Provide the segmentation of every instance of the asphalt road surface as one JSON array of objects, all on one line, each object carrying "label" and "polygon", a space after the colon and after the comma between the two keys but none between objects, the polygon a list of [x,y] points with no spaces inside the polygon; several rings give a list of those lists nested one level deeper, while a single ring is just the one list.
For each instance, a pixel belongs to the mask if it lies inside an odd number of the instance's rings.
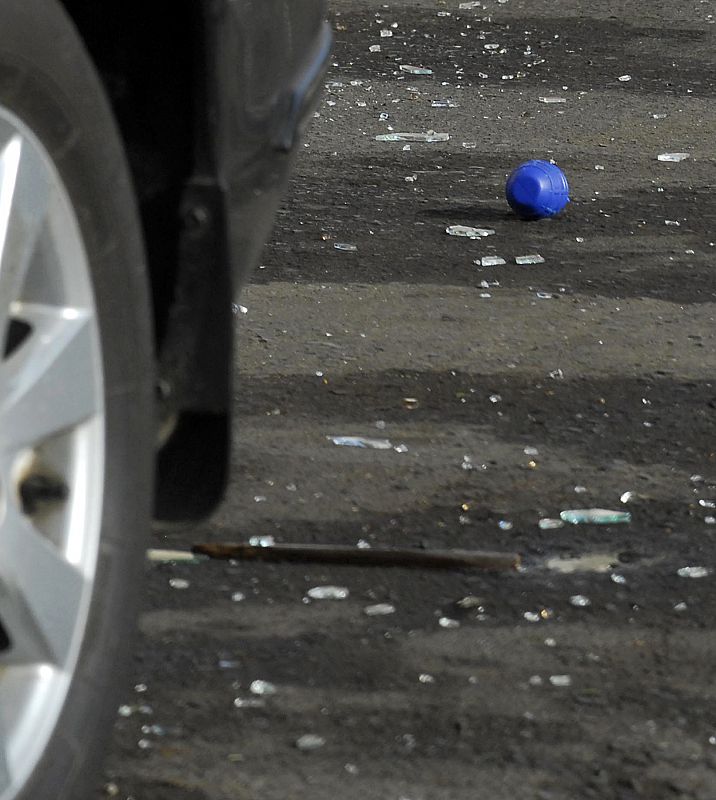
[{"label": "asphalt road surface", "polygon": [[[235,471],[226,504],[206,525],[153,537],[154,546],[185,548],[197,542],[273,535],[278,542],[489,549],[521,553],[525,571],[499,574],[320,565],[224,563],[151,565],[134,673],[141,692],[128,691],[106,774],[109,794],[139,800],[570,800],[577,798],[716,798],[715,614],[716,546],[716,340],[716,201],[716,6],[702,0],[491,0],[462,11],[457,0],[332,0],[337,42],[327,90],[302,152],[271,244],[238,313]],[[571,180],[572,202],[558,219],[527,224],[513,217],[502,196],[506,174],[522,160],[554,158]],[[595,507],[631,513],[631,523],[539,527],[565,510]],[[379,133],[449,132],[449,142],[403,144],[375,141]],[[378,450],[336,446],[328,436],[387,438],[394,448]],[[449,237],[444,228],[456,224],[492,228],[496,234],[477,240]],[[311,600],[309,588],[330,585],[348,589],[345,600]],[[545,263],[518,267],[514,258],[539,253]],[[393,605],[392,614],[369,616],[364,609],[375,604]],[[680,163],[657,160],[669,151],[691,154]],[[483,256],[501,256],[505,265],[477,266]],[[430,68],[429,76],[406,73],[404,65]]]}]

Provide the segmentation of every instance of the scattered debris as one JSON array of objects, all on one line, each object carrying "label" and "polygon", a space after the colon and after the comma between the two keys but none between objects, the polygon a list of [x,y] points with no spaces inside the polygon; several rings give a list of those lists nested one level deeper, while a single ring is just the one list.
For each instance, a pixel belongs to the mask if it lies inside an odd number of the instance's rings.
[{"label": "scattered debris", "polygon": [[206,559],[189,551],[166,549],[148,549],[146,552],[146,559],[155,563],[168,563],[170,564],[177,563],[199,564]]},{"label": "scattered debris", "polygon": [[273,547],[275,544],[275,538],[271,535],[265,535],[261,536],[254,536],[250,537],[249,542],[250,545],[256,547]]},{"label": "scattered debris", "polygon": [[355,244],[347,243],[334,243],[333,248],[340,251],[351,252],[357,252],[358,248]]},{"label": "scattered debris", "polygon": [[393,566],[438,569],[475,568],[491,571],[507,571],[520,569],[521,557],[517,554],[483,551],[459,550],[426,550],[415,548],[363,548],[348,546],[329,546],[306,544],[277,544],[271,547],[256,547],[246,543],[206,543],[193,546],[192,551],[217,559],[229,559],[326,563],[336,563],[352,565]]},{"label": "scattered debris", "polygon": [[384,450],[393,449],[392,443],[386,439],[375,439],[362,437],[344,436],[329,436],[325,437],[336,445],[341,446]]},{"label": "scattered debris", "polygon": [[349,595],[349,590],[345,587],[328,585],[313,587],[307,591],[307,596],[312,599],[321,600],[341,600],[346,599]]},{"label": "scattered debris", "polygon": [[541,518],[538,523],[539,528],[543,530],[549,530],[556,529],[560,528],[564,526],[564,522],[560,519],[546,518]]},{"label": "scattered debris", "polygon": [[440,627],[448,629],[454,629],[460,627],[460,622],[457,620],[443,616],[439,618],[438,623]]},{"label": "scattered debris", "polygon": [[305,752],[313,751],[321,748],[325,745],[326,741],[324,737],[314,734],[304,734],[295,741],[296,748]]},{"label": "scattered debris", "polygon": [[555,96],[539,96],[539,102],[546,104],[563,104],[567,102],[566,98]]},{"label": "scattered debris", "polygon": [[400,71],[408,73],[414,75],[433,75],[433,70],[429,68],[420,67],[404,64],[400,64]]},{"label": "scattered debris", "polygon": [[262,696],[270,696],[276,694],[277,688],[275,685],[267,681],[261,680],[254,680],[250,685],[249,690],[252,694]]},{"label": "scattered debris", "polygon": [[518,265],[533,265],[545,263],[545,259],[541,255],[537,254],[529,254],[531,255],[519,256],[515,258],[515,263]]},{"label": "scattered debris", "polygon": [[445,231],[448,235],[453,236],[474,239],[484,238],[495,234],[495,229],[480,228],[461,225],[451,225],[446,228]]},{"label": "scattered debris", "polygon": [[560,513],[560,518],[565,522],[573,524],[582,524],[586,523],[601,524],[607,525],[608,524],[627,523],[631,522],[631,514],[628,512],[616,511],[599,508],[592,508],[588,509],[581,509],[565,510]]},{"label": "scattered debris", "polygon": [[632,80],[632,76],[627,74],[621,76],[619,76],[618,79],[621,82],[628,82]]},{"label": "scattered debris", "polygon": [[381,603],[379,604],[369,605],[364,608],[364,613],[368,616],[384,616],[393,614],[396,610],[393,604]]},{"label": "scattered debris", "polygon": [[591,600],[584,595],[578,594],[570,597],[569,600],[570,604],[574,606],[579,608],[583,608],[591,606]]},{"label": "scattered debris", "polygon": [[475,608],[480,608],[484,603],[484,599],[477,596],[472,595],[468,595],[456,601],[455,604],[458,607],[465,610]]},{"label": "scattered debris", "polygon": [[680,152],[675,152],[673,153],[662,153],[657,156],[657,160],[663,162],[672,162],[677,163],[686,160],[690,157],[690,153]]},{"label": "scattered debris", "polygon": [[234,699],[233,704],[236,708],[263,708],[265,705],[265,701],[261,699],[257,698],[242,698],[238,697]]},{"label": "scattered debris", "polygon": [[701,578],[706,577],[711,574],[711,569],[703,566],[686,566],[677,570],[677,575],[686,578]]},{"label": "scattered debris", "polygon": [[506,265],[506,260],[499,256],[485,256],[481,258],[474,261],[475,264],[484,267],[497,266]]},{"label": "scattered debris", "polygon": [[556,557],[548,559],[545,564],[546,568],[565,574],[569,574],[583,571],[587,572],[606,573],[610,571],[615,564],[619,563],[618,555],[613,554],[591,554],[573,558],[564,558]]},{"label": "scattered debris", "polygon": [[172,578],[168,581],[171,588],[179,590],[184,590],[190,588],[190,583],[188,580],[180,578]]},{"label": "scattered debris", "polygon": [[440,133],[433,131],[429,131],[425,133],[415,132],[405,132],[384,134],[376,135],[375,140],[383,142],[413,142],[432,143],[449,141],[450,137],[448,133]]},{"label": "scattered debris", "polygon": [[567,675],[552,675],[549,679],[551,684],[556,687],[567,687],[571,686],[572,681],[571,676]]},{"label": "scattered debris", "polygon": [[620,501],[624,504],[628,504],[632,500],[637,497],[636,493],[632,491],[625,491],[620,497]]},{"label": "scattered debris", "polygon": [[421,673],[418,678],[419,682],[426,684],[430,684],[435,683],[435,679],[432,675],[425,673]]}]

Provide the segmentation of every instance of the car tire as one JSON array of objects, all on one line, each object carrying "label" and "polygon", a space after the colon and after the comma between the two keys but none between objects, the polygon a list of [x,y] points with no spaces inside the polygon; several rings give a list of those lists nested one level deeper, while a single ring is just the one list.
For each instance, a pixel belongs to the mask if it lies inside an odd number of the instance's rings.
[{"label": "car tire", "polygon": [[0,800],[81,800],[96,788],[101,755],[112,726],[128,663],[151,511],[154,431],[152,334],[146,269],[136,203],[121,139],[100,80],[73,24],[57,0],[3,0],[0,4]]}]

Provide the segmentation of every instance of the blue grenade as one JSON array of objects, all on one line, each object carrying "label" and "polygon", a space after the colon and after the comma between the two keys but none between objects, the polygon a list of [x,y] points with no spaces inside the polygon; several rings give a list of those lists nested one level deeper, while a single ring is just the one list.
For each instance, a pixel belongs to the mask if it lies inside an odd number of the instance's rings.
[{"label": "blue grenade", "polygon": [[517,215],[526,220],[532,220],[551,217],[559,213],[569,203],[569,186],[565,175],[559,167],[547,161],[541,160],[530,160],[517,167],[509,176],[506,186],[507,201]]}]

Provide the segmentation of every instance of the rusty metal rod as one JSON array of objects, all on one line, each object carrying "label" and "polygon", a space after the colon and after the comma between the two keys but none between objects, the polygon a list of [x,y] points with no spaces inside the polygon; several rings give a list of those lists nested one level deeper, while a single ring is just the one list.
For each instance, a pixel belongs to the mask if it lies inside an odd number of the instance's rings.
[{"label": "rusty metal rod", "polygon": [[330,546],[306,544],[280,544],[264,547],[241,543],[206,543],[194,545],[191,551],[215,559],[253,560],[276,562],[280,561],[327,563],[362,566],[386,566],[437,569],[475,568],[490,571],[506,571],[519,569],[521,561],[519,554],[481,551],[457,550],[434,550],[386,548],[359,548],[351,546]]}]

